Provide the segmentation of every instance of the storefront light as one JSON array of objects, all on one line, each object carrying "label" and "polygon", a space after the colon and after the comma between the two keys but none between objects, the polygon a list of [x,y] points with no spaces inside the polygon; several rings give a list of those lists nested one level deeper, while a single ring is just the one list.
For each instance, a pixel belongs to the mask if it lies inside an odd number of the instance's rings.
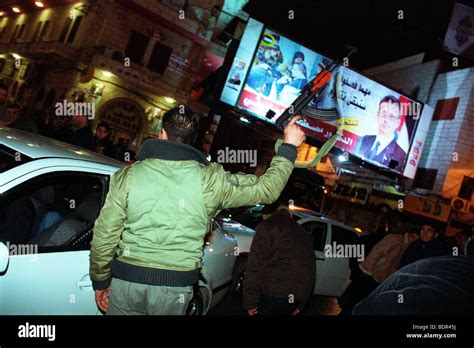
[{"label": "storefront light", "polygon": [[175,103],[175,99],[174,99],[170,97],[166,97],[164,98],[166,102],[171,104]]},{"label": "storefront light", "polygon": [[13,58],[16,60],[22,59],[21,58],[21,56],[15,53],[12,53]]},{"label": "storefront light", "polygon": [[35,1],[35,5],[38,7],[43,8],[44,6],[43,2],[39,1]]},{"label": "storefront light", "polygon": [[20,13],[21,12],[19,8],[15,6],[16,7],[12,7],[12,11],[16,13]]},{"label": "storefront light", "polygon": [[6,16],[4,15],[7,14],[3,11],[0,11],[0,17]]}]

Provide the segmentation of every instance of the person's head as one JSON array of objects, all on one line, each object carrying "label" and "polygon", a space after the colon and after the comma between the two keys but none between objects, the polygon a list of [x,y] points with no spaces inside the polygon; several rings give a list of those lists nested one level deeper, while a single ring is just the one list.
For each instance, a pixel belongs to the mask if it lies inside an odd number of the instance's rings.
[{"label": "person's head", "polygon": [[306,66],[301,62],[297,62],[293,64],[291,68],[291,76],[294,78],[298,79],[302,79],[306,78]]},{"label": "person's head", "polygon": [[305,59],[304,53],[300,51],[296,51],[298,52],[295,52],[292,62],[292,64],[295,64],[297,62],[303,62]]},{"label": "person's head", "polygon": [[408,242],[411,243],[415,241],[420,239],[420,230],[416,228],[412,228],[408,233]]},{"label": "person's head", "polygon": [[274,213],[279,210],[285,209],[288,210],[288,206],[282,199],[278,199],[277,201],[271,204],[266,204],[262,210],[262,217],[264,221]]},{"label": "person's head", "polygon": [[421,228],[420,235],[420,239],[425,242],[431,241],[435,239],[438,235],[434,228],[432,226],[428,225],[423,225]]},{"label": "person's head", "polygon": [[278,53],[278,48],[276,47],[267,47],[264,52],[264,56],[266,60],[273,60],[277,57]]},{"label": "person's head", "polygon": [[78,115],[77,115],[72,118],[72,124],[74,128],[79,129],[86,127],[88,124],[88,119],[86,116]]},{"label": "person's head", "polygon": [[100,122],[97,127],[95,135],[98,140],[102,140],[106,138],[110,133],[110,127],[108,123],[106,122]]},{"label": "person's head", "polygon": [[379,105],[379,109],[377,113],[378,129],[378,134],[383,137],[389,138],[393,136],[395,132],[400,125],[401,120],[400,113],[400,103],[396,97],[390,95],[385,97],[380,101]]},{"label": "person's head", "polygon": [[191,145],[196,141],[199,128],[199,116],[195,111],[190,108],[182,106],[178,106],[169,110],[164,114],[162,122],[162,129],[159,135],[159,139],[173,141],[184,144]]},{"label": "person's head", "polygon": [[6,114],[7,118],[11,123],[14,122],[20,118],[21,112],[21,107],[20,105],[16,103],[12,103],[12,104],[7,105],[6,110]]},{"label": "person's head", "polygon": [[8,87],[0,83],[0,104],[5,104],[5,103],[7,99],[8,91]]}]

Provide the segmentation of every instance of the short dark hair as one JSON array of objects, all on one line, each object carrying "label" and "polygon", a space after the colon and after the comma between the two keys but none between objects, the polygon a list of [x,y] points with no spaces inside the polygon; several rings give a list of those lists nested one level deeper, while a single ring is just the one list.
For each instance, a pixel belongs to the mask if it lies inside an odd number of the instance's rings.
[{"label": "short dark hair", "polygon": [[106,128],[109,133],[110,131],[110,126],[107,122],[103,121],[99,123],[96,129],[100,129],[98,128],[102,127]]},{"label": "short dark hair", "polygon": [[391,103],[395,103],[399,105],[400,107],[400,102],[397,97],[390,95],[386,95],[379,103],[379,110],[382,103],[390,102]]},{"label": "short dark hair", "polygon": [[196,140],[199,128],[199,115],[195,111],[190,108],[182,106],[178,106],[169,110],[163,115],[162,126],[166,132],[169,140],[185,144],[192,145]]}]

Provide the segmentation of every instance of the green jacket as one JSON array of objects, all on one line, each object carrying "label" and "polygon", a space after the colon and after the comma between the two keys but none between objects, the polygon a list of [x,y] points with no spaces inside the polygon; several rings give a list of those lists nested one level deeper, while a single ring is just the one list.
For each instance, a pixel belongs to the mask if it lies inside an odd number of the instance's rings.
[{"label": "green jacket", "polygon": [[152,140],[144,143],[136,156],[139,161],[116,172],[111,178],[109,190],[105,203],[95,223],[90,258],[90,275],[95,290],[109,287],[112,276],[137,283],[170,286],[185,286],[193,284],[198,280],[203,252],[203,243],[211,221],[222,209],[259,204],[270,204],[276,200],[285,186],[292,171],[297,152],[296,147],[288,144],[282,144],[265,174],[260,177],[246,174],[233,174],[226,172],[220,164],[209,163],[199,151],[189,146],[170,141]]}]

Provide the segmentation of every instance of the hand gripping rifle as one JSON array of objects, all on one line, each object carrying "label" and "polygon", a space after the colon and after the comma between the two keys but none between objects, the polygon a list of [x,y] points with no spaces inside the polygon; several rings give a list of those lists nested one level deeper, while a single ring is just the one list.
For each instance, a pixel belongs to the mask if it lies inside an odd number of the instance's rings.
[{"label": "hand gripping rifle", "polygon": [[[286,125],[290,122],[291,118],[301,113],[304,108],[312,101],[317,101],[317,100],[327,85],[332,76],[333,71],[341,64],[337,61],[332,61],[332,63],[326,68],[321,71],[313,80],[306,84],[295,101],[284,111],[276,121],[276,126],[281,129],[284,129]],[[357,48],[354,46],[345,58],[349,58],[353,53],[357,52]]]},{"label": "hand gripping rifle", "polygon": [[[302,89],[298,97],[281,115],[276,121],[276,126],[283,130],[295,115],[302,114],[310,117],[322,119],[326,117],[322,116],[318,116],[311,112],[308,104],[312,101],[317,101],[322,92],[330,80],[334,71],[341,63],[334,60],[330,65],[330,66],[324,69],[311,81]],[[318,164],[323,157],[332,149],[338,138],[339,134],[338,134],[343,125],[343,122],[337,133],[327,140],[319,150],[315,158],[308,162],[296,162],[294,167],[302,168],[313,167]],[[353,46],[345,58],[349,58],[353,53],[357,52],[357,48]],[[276,151],[283,142],[283,139],[278,139],[275,145],[275,149]]]}]

